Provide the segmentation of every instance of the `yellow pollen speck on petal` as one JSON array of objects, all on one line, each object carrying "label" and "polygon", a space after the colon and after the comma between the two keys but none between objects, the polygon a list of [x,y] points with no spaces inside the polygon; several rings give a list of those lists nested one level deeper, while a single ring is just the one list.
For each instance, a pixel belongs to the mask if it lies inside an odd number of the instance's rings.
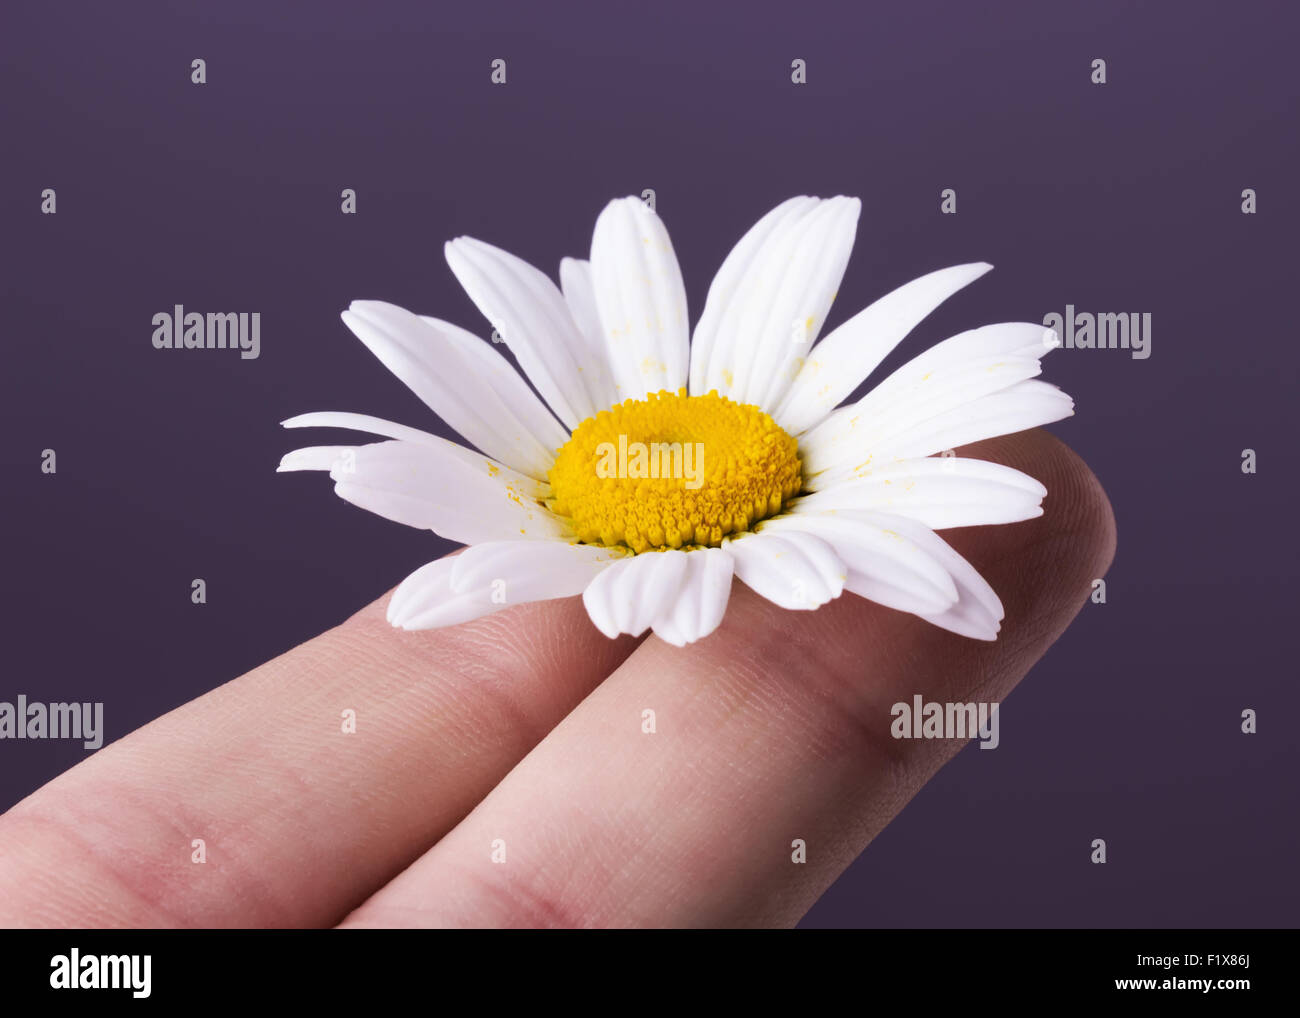
[{"label": "yellow pollen speck on petal", "polygon": [[490,461],[487,461],[489,476],[496,477],[500,472],[500,468],[495,464]]},{"label": "yellow pollen speck on petal", "polygon": [[725,384],[730,388],[734,388],[734,374],[729,370],[724,369],[721,373]]},{"label": "yellow pollen speck on petal", "polygon": [[778,513],[803,488],[798,443],[756,406],[735,402],[716,393],[691,397],[684,388],[674,394],[662,389],[639,400],[629,399],[582,422],[558,453],[548,477],[552,492],[549,507],[568,520],[581,543],[627,548],[639,552],[696,546],[720,546],[725,536],[747,531],[757,522]]}]

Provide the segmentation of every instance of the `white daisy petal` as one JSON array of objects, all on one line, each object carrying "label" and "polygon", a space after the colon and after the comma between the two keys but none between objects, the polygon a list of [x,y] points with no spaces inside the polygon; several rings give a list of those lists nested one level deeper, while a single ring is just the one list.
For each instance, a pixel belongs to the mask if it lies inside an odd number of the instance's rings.
[{"label": "white daisy petal", "polygon": [[1006,322],[993,324],[968,330],[945,339],[914,357],[876,388],[891,384],[898,384],[942,365],[1003,357],[1022,357],[1039,359],[1060,345],[1054,331],[1040,324],[1020,322]]},{"label": "white daisy petal", "polygon": [[768,410],[774,408],[820,330],[844,272],[853,243],[861,202],[843,196],[825,200],[808,198],[786,203],[760,221],[730,254],[714,283],[695,340],[703,346],[695,372],[704,371],[696,391],[716,390],[724,396]]},{"label": "white daisy petal", "polygon": [[783,608],[793,610],[812,610],[841,595],[848,575],[847,567],[827,542],[813,534],[791,529],[779,532],[765,531],[724,541],[723,547],[735,558],[735,575],[759,595]]},{"label": "white daisy petal", "polygon": [[[705,395],[711,388],[723,392],[718,381],[723,362],[730,363],[732,346],[738,337],[732,325],[733,303],[760,251],[774,234],[778,236],[792,222],[796,222],[819,203],[817,198],[799,196],[783,202],[761,218],[732,249],[715,275],[707,295],[704,310],[692,335],[689,391],[691,395]],[[720,359],[715,370],[712,365],[715,352]]]},{"label": "white daisy petal", "polygon": [[[854,536],[827,539],[850,566],[850,574],[844,589],[873,601],[915,614],[942,628],[978,639],[991,640],[996,637],[1004,610],[994,591],[972,566],[940,537],[916,521],[885,513],[850,510],[821,516],[851,525],[843,531]],[[893,535],[947,575],[951,594],[947,604],[937,607],[925,604],[914,589],[903,588],[892,578],[872,568],[855,569],[851,542],[856,540],[858,533],[876,531]]]},{"label": "white daisy petal", "polygon": [[560,267],[560,280],[563,297],[586,345],[588,361],[600,364],[599,375],[593,372],[587,380],[589,389],[593,387],[593,379],[599,378],[600,392],[592,392],[599,409],[607,409],[620,401],[609,360],[609,352],[596,303],[590,262],[583,259],[563,258]]},{"label": "white daisy petal", "polygon": [[[453,458],[472,470],[482,469],[485,463],[490,474],[509,486],[511,490],[526,498],[545,499],[552,494],[548,483],[516,471],[488,457],[436,435],[403,425],[367,415],[343,412],[315,412],[302,415],[280,422],[286,428],[319,427],[353,430],[414,444],[428,446],[438,455]],[[289,469],[330,469],[336,464],[332,462],[322,466],[298,466]],[[355,450],[356,446],[333,447],[343,452]]]},{"label": "white daisy petal", "polygon": [[877,524],[890,527],[905,535],[930,554],[946,569],[953,580],[959,595],[956,603],[941,613],[918,613],[932,624],[967,637],[990,641],[995,639],[1005,612],[998,596],[975,568],[938,535],[914,521],[884,514],[870,514]]},{"label": "white daisy petal", "polygon": [[967,331],[943,341],[904,364],[855,403],[834,412],[835,416],[853,408],[881,415],[895,413],[901,409],[915,411],[913,419],[924,419],[922,410],[948,397],[950,390],[971,382],[979,382],[981,392],[991,392],[1034,376],[1041,370],[1040,360],[1050,349],[1043,341],[1044,335],[1055,335],[1041,326],[1024,323],[1004,323]]},{"label": "white daisy petal", "polygon": [[665,618],[656,623],[653,627],[654,634],[664,641],[678,647],[684,647],[688,642],[683,634],[676,630],[671,619]]},{"label": "white daisy petal", "polygon": [[[352,430],[383,437],[433,445],[454,444],[428,432],[368,415],[346,412],[325,411],[302,414],[281,422],[281,426],[287,428],[320,427]],[[468,456],[478,458],[472,450],[464,449]]]},{"label": "white daisy petal", "polygon": [[742,312],[738,317],[731,398],[770,411],[780,403],[821,330],[844,275],[853,245],[861,206],[860,200],[841,196],[822,201],[797,228],[783,235],[779,244],[769,241],[758,259]]},{"label": "white daisy petal", "polygon": [[529,538],[568,539],[568,525],[538,502],[533,494],[539,483],[473,453],[446,442],[444,447],[401,441],[390,441],[344,449],[338,460],[318,468],[328,468],[338,496],[387,519],[434,532],[447,539],[466,544],[490,540]]},{"label": "white daisy petal", "polygon": [[878,394],[874,391],[857,403],[841,408],[803,436],[811,448],[825,435],[852,429],[862,432],[865,425],[872,438],[860,437],[854,440],[867,447],[881,446],[891,437],[902,434],[945,412],[970,404],[987,395],[1004,390],[1038,375],[1041,370],[1039,362],[1031,358],[1005,357],[995,362],[948,366],[929,372],[903,395],[891,391]]},{"label": "white daisy petal", "polygon": [[[559,446],[545,447],[526,423],[536,424],[539,414],[550,416],[516,374],[520,388],[509,392],[508,401],[491,383],[491,375],[472,354],[465,340],[485,349],[490,359],[501,356],[479,339],[443,321],[436,325],[400,307],[377,300],[355,300],[343,315],[343,321],[382,363],[467,442],[497,459],[533,477],[545,477]],[[504,360],[501,366],[514,375]],[[515,407],[521,408],[521,416],[516,416]]]},{"label": "white daisy petal", "polygon": [[918,278],[884,296],[833,331],[812,349],[773,417],[789,433],[798,435],[814,425],[849,395],[881,362],[910,331],[950,296],[990,270],[992,266],[986,263],[973,263],[943,269]]},{"label": "white daisy petal", "polygon": [[799,439],[807,485],[814,490],[867,474],[892,460],[917,458],[979,440],[1039,426],[1068,416],[1074,411],[1071,399],[1055,387],[1032,380],[1040,371],[1039,360],[1048,348],[1042,343],[1043,329],[1034,325],[1010,324],[986,327],[951,338],[902,367],[856,403],[836,410]]},{"label": "white daisy petal", "polygon": [[896,457],[899,444],[909,442],[919,435],[933,431],[950,415],[973,410],[978,414],[983,398],[1009,390],[1022,379],[1023,370],[1010,363],[993,372],[964,378],[951,385],[941,379],[942,398],[917,400],[915,404],[899,407],[892,414],[862,410],[856,405],[837,411],[801,439],[806,487],[814,490],[867,474],[882,466],[891,465],[890,456]]},{"label": "white daisy petal", "polygon": [[689,359],[686,294],[680,270],[669,236],[660,218],[640,198],[628,197],[612,201],[599,216],[593,233],[590,262],[593,291],[619,401],[627,398],[640,399],[648,393],[666,390],[673,392],[686,385]]},{"label": "white daisy petal", "polygon": [[593,345],[603,343],[603,332],[596,303],[590,263],[589,260],[566,257],[561,260],[559,274],[561,291],[575,323],[583,334]]},{"label": "white daisy petal", "polygon": [[593,623],[606,635],[612,638],[622,633],[641,635],[670,608],[679,590],[686,571],[688,552],[670,550],[636,555],[615,563],[600,573],[583,592],[584,604]]},{"label": "white daisy petal", "polygon": [[708,636],[721,624],[729,598],[735,559],[725,549],[705,548],[686,552],[686,568],[676,596],[652,623],[653,630],[661,639],[680,647]]},{"label": "white daisy petal", "polygon": [[509,540],[489,542],[472,546],[456,557],[450,580],[451,590],[458,594],[477,594],[487,600],[503,598],[513,604],[579,595],[600,572],[629,554],[626,549],[548,541]]},{"label": "white daisy petal", "polygon": [[460,624],[506,608],[508,604],[494,603],[475,594],[458,594],[452,591],[449,583],[451,570],[459,557],[445,557],[425,565],[408,576],[398,587],[390,599],[386,613],[389,624],[408,630],[431,629]]},{"label": "white daisy petal", "polygon": [[844,588],[879,603],[905,611],[938,613],[948,610],[958,599],[958,592],[949,574],[932,556],[895,528],[880,524],[868,513],[852,511],[796,514],[773,518],[759,525],[758,533],[780,535],[790,530],[811,533],[827,542],[849,570]]},{"label": "white daisy petal", "polygon": [[601,408],[596,399],[609,386],[604,364],[590,361],[587,345],[558,288],[543,272],[512,254],[473,238],[461,237],[448,243],[444,249],[447,262],[465,290],[514,354],[525,374],[562,422],[571,429]]},{"label": "white daisy petal", "polygon": [[1037,380],[1022,382],[935,416],[918,425],[911,432],[893,437],[880,449],[880,455],[890,459],[907,459],[928,456],[974,442],[1015,433],[1061,420],[1073,414],[1073,400],[1056,386]]},{"label": "white daisy petal", "polygon": [[790,502],[788,512],[796,513],[862,508],[911,518],[934,530],[966,526],[1011,523],[1040,516],[1046,489],[1035,480],[1011,468],[978,459],[944,457],[915,459],[880,466],[861,477],[835,483]]},{"label": "white daisy petal", "polygon": [[594,576],[624,554],[618,550],[558,542],[517,540],[488,542],[467,548],[460,555],[445,557],[423,567],[407,578],[394,593],[387,610],[388,622],[409,630],[438,628],[471,620],[514,605],[579,595]]},{"label": "white daisy petal", "polygon": [[343,446],[319,446],[302,448],[289,452],[283,456],[277,468],[277,472],[313,471],[329,471],[344,459],[353,447]]},{"label": "white daisy petal", "polygon": [[569,434],[547,407],[529,387],[526,381],[493,344],[451,323],[429,316],[420,316],[422,321],[441,331],[445,340],[454,346],[494,392],[519,427],[548,453],[547,468],[553,462],[554,452],[568,440]]},{"label": "white daisy petal", "polygon": [[[907,434],[930,419],[1040,374],[1039,360],[1049,348],[1041,341],[1046,331],[1040,326],[1014,323],[984,327],[949,338],[904,365],[855,403],[835,411],[801,437],[801,448],[805,453],[805,471],[810,477],[839,465],[841,476],[849,465],[857,472],[871,468],[871,455],[888,447],[894,437]],[[848,465],[847,458],[858,457],[861,462]]]}]

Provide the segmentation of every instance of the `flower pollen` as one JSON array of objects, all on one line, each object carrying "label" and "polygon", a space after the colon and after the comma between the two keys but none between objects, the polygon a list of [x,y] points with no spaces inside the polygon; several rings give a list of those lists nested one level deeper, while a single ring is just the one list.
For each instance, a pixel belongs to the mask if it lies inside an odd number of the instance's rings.
[{"label": "flower pollen", "polygon": [[551,510],[568,518],[581,543],[626,547],[638,552],[697,546],[719,546],[726,535],[745,531],[754,523],[777,513],[803,486],[797,442],[756,406],[737,403],[712,391],[704,396],[689,396],[684,388],[675,393],[663,390],[639,400],[629,399],[582,422],[559,451],[548,478],[552,489]]}]

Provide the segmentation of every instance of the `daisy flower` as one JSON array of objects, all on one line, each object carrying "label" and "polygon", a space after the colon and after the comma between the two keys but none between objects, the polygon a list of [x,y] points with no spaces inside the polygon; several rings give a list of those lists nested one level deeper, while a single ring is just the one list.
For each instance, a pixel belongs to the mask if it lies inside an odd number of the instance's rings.
[{"label": "daisy flower", "polygon": [[467,444],[363,414],[324,412],[293,417],[284,426],[348,429],[384,439],[367,445],[306,447],[285,455],[278,469],[328,471],[338,496],[373,513],[469,546],[412,572],[391,596],[387,619],[405,630],[455,625],[518,603],[582,595],[590,619],[608,637],[651,631],[678,647],[710,635],[724,616],[734,577],[783,609],[812,610],[847,592],[976,639],[995,639],[1004,610],[992,587],[935,532],[963,526],[1013,523],[1041,515],[1045,487],[1014,468],[953,455],[952,447],[1049,423],[1072,414],[1071,398],[1035,376],[1057,337],[1040,324],[1009,323],[984,326],[946,339],[896,370],[855,402],[841,405],[912,329],[944,300],[992,268],[983,262],[940,269],[899,287],[817,341],[849,259],[861,205],[856,198],[793,197],[764,216],[736,243],[710,286],[702,314],[690,333],[682,274],[664,224],[635,196],[612,201],[597,218],[589,260],[563,259],[557,285],[543,272],[498,247],[464,236],[444,246],[449,267],[517,361],[518,372],[490,342],[448,322],[375,301],[355,301],[341,316],[358,338]]}]

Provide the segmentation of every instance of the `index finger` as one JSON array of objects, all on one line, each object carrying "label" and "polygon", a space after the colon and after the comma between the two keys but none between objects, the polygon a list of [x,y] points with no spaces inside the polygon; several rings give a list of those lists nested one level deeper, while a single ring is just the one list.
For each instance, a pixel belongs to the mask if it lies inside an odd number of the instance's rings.
[{"label": "index finger", "polygon": [[[449,830],[538,740],[632,651],[635,639],[608,640],[591,626],[578,598],[521,605],[455,628],[418,632],[395,631],[385,619],[386,595],[339,626],[100,750],[0,816],[0,926],[312,926],[332,924]],[[353,731],[343,712],[356,712]]]}]

